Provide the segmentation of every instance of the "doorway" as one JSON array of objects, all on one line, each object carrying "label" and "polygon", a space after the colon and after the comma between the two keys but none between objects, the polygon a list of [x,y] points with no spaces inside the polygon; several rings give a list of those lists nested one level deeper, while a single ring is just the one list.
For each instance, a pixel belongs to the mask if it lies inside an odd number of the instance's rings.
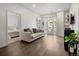
[{"label": "doorway", "polygon": [[19,32],[21,25],[20,14],[9,10],[7,10],[7,32],[8,40],[8,44],[12,43],[18,40],[19,40]]},{"label": "doorway", "polygon": [[56,18],[54,17],[49,17],[47,21],[47,31],[48,35],[56,35]]}]

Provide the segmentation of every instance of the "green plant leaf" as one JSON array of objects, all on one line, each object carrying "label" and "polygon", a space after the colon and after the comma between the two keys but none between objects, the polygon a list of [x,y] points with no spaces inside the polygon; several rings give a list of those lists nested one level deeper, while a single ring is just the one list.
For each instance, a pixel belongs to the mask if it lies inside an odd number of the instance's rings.
[{"label": "green plant leaf", "polygon": [[70,39],[68,36],[65,36],[65,42],[68,42]]}]

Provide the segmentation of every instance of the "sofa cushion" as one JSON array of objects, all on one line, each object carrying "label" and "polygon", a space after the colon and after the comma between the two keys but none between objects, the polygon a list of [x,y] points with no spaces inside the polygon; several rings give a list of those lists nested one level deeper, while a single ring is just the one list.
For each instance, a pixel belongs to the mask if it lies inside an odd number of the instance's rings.
[{"label": "sofa cushion", "polygon": [[37,33],[44,32],[44,30],[33,28],[33,33]]},{"label": "sofa cushion", "polygon": [[35,38],[43,34],[44,33],[35,33],[30,35],[32,36],[30,37]]},{"label": "sofa cushion", "polygon": [[33,33],[33,29],[31,28],[30,27],[31,33]]},{"label": "sofa cushion", "polygon": [[37,29],[35,28],[33,28],[33,33],[37,33]]},{"label": "sofa cushion", "polygon": [[44,32],[44,30],[38,29],[38,32]]}]

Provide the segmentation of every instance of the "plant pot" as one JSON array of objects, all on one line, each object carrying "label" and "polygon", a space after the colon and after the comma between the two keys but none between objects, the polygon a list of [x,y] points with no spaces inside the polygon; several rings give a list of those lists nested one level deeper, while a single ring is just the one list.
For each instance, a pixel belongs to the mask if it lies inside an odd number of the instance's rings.
[{"label": "plant pot", "polygon": [[73,56],[74,54],[74,47],[69,47],[69,51],[68,52],[70,56]]},{"label": "plant pot", "polygon": [[69,42],[68,47],[68,52],[70,56],[73,56],[74,54],[74,47],[73,43],[70,44]]},{"label": "plant pot", "polygon": [[69,49],[70,53],[74,53],[74,47],[70,47]]}]

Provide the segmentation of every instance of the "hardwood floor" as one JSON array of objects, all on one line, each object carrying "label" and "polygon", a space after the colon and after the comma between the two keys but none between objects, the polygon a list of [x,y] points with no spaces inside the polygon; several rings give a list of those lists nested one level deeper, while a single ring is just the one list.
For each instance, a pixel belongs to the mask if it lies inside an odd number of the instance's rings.
[{"label": "hardwood floor", "polygon": [[64,51],[64,39],[60,37],[52,36],[46,36],[44,37],[43,37],[29,44],[25,42],[18,41],[14,43],[10,44],[6,47],[2,48],[0,48],[0,55],[5,56],[63,56],[68,54]]}]

